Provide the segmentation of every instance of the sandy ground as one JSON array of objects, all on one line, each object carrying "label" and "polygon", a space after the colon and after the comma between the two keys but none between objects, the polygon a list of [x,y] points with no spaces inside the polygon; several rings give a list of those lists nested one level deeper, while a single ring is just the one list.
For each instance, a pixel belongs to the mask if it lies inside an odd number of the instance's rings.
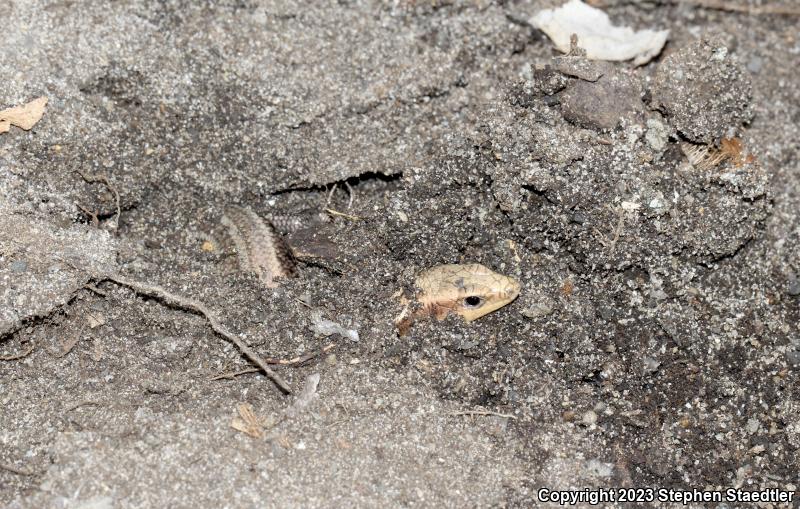
[{"label": "sandy ground", "polygon": [[[800,112],[800,16],[702,8],[696,1],[602,1],[615,24],[671,30],[662,55],[643,67],[559,57],[549,38],[529,23],[534,13],[559,2],[429,2],[85,1],[7,0],[1,3],[0,109],[48,96],[46,115],[32,130],[0,134],[0,503],[10,508],[234,507],[532,507],[540,489],[780,490],[797,494],[800,439],[800,162],[798,155]],[[523,290],[515,303],[473,322],[420,320],[402,337],[393,326],[418,272],[438,264],[478,262],[520,280]],[[243,206],[271,219],[298,257],[298,275],[271,289],[241,267],[221,217],[229,204]],[[273,367],[294,390],[288,396],[260,372],[218,377],[253,367],[234,344],[214,332],[203,315],[108,280],[120,276],[204,303],[221,325],[263,357],[283,361],[315,352],[305,362]],[[716,165],[691,164],[688,153],[722,147],[726,160]],[[789,507],[778,504],[727,503],[708,507]],[[654,500],[634,507],[689,507]]]}]

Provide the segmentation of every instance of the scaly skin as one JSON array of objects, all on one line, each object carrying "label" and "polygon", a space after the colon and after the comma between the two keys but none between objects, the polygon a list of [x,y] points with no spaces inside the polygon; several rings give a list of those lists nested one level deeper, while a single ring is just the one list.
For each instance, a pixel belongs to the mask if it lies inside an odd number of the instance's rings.
[{"label": "scaly skin", "polygon": [[480,264],[452,264],[436,266],[421,273],[416,280],[416,284],[420,291],[418,299],[423,306],[423,312],[434,316],[440,320],[452,312],[461,316],[467,321],[473,321],[512,302],[519,294],[521,287],[519,282],[511,278],[495,272]]},{"label": "scaly skin", "polygon": [[235,244],[239,256],[240,266],[242,270],[255,273],[267,287],[273,288],[277,285],[276,278],[282,278],[291,276],[294,268],[288,249],[270,222],[264,220],[251,210],[246,208],[232,206],[227,208],[222,220]]}]

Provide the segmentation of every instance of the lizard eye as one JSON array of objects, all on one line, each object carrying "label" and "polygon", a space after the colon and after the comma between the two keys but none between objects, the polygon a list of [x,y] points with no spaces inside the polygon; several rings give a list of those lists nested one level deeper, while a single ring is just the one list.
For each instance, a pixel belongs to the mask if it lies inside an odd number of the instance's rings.
[{"label": "lizard eye", "polygon": [[480,307],[483,303],[483,299],[481,297],[473,295],[468,297],[464,298],[463,303],[464,307],[469,308],[476,308]]}]

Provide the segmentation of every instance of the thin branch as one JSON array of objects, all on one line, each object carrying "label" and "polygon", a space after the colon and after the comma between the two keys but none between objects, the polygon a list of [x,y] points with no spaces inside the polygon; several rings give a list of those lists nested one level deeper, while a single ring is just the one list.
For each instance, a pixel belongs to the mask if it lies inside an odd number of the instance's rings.
[{"label": "thin branch", "polygon": [[337,184],[335,182],[332,187],[328,193],[325,205],[326,207],[329,206],[332,200],[333,195],[337,188]]},{"label": "thin branch", "polygon": [[31,344],[27,350],[19,354],[12,355],[6,356],[0,356],[0,361],[12,361],[16,360],[21,359],[29,355],[35,348],[35,343],[31,343]]},{"label": "thin branch", "polygon": [[[729,0],[665,0],[662,4],[671,5],[688,5],[703,9],[714,10],[755,15],[800,15],[800,8],[786,5],[769,5],[757,6],[744,4],[744,0],[733,2]],[[611,3],[603,0],[587,0],[593,7],[606,8],[612,5]],[[634,5],[635,1],[625,2]]]},{"label": "thin branch", "polygon": [[236,377],[241,375],[259,372],[262,370],[259,368],[247,368],[242,370],[230,372],[226,372],[218,374],[208,378],[209,381],[214,381],[222,379],[232,380]]},{"label": "thin branch", "polygon": [[347,208],[349,210],[351,209],[355,198],[354,191],[353,189],[347,181],[344,182],[346,188],[348,192],[349,198]]},{"label": "thin branch", "polygon": [[340,212],[330,208],[325,208],[324,210],[329,213],[329,214],[346,218],[355,221],[361,220],[361,217],[356,216]]},{"label": "thin branch", "polygon": [[156,298],[171,306],[186,310],[193,311],[203,316],[214,331],[236,345],[243,354],[253,362],[282,390],[287,394],[291,394],[292,390],[286,381],[266,364],[256,352],[240,339],[223,327],[219,321],[203,303],[188,298],[173,294],[162,288],[154,285],[148,285],[119,276],[113,275],[104,275],[100,280],[108,280],[129,288],[139,294],[145,295]]},{"label": "thin branch", "polygon": [[99,227],[99,221],[98,216],[96,212],[92,211],[80,204],[76,204],[79,209],[87,216],[91,219],[91,225],[96,228]]},{"label": "thin branch", "polygon": [[309,308],[313,307],[307,303],[296,297],[293,299],[302,305],[308,308]]},{"label": "thin branch", "polygon": [[107,292],[104,291],[91,284],[85,284],[83,288],[87,290],[103,297],[107,297],[108,296]]},{"label": "thin branch", "polygon": [[704,9],[743,13],[753,15],[800,15],[800,8],[780,5],[771,5],[757,6],[745,5],[724,0],[682,0],[687,4],[696,6]]},{"label": "thin branch", "polygon": [[[287,366],[299,365],[327,352],[336,346],[336,343],[331,343],[321,349],[290,359],[281,359],[269,358],[263,359],[265,363]],[[209,380],[232,379],[240,375],[252,373],[260,371],[258,368],[248,368],[239,371],[222,373],[209,378]]]},{"label": "thin branch", "polygon": [[616,245],[620,237],[622,230],[624,226],[624,213],[620,213],[619,215],[617,224],[614,230],[614,235],[611,241],[611,246],[610,253],[613,253],[616,247]]},{"label": "thin branch", "polygon": [[465,415],[488,416],[496,416],[504,418],[515,419],[516,421],[517,416],[490,411],[480,410],[468,410],[464,411],[458,411],[449,413],[448,415],[459,416]]},{"label": "thin branch", "polygon": [[21,468],[6,464],[0,462],[0,469],[8,471],[18,475],[25,476],[32,476],[36,473],[27,469]]},{"label": "thin branch", "polygon": [[64,409],[64,414],[72,411],[83,406],[103,406],[102,403],[95,401],[86,400],[75,403]]},{"label": "thin branch", "polygon": [[329,351],[337,345],[334,343],[330,343],[322,348],[296,357],[288,360],[271,358],[265,359],[265,362],[269,364],[273,364],[289,366],[294,365],[301,364],[310,360]]}]

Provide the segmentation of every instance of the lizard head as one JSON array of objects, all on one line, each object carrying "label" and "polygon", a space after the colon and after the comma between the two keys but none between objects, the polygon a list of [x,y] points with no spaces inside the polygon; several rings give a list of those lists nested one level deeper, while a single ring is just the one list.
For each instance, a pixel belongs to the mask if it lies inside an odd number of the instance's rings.
[{"label": "lizard head", "polygon": [[511,278],[495,272],[480,264],[439,265],[420,273],[416,280],[416,284],[420,291],[418,299],[425,309],[440,320],[452,312],[461,315],[467,322],[481,317],[510,303],[518,296],[521,286],[519,282]]}]

